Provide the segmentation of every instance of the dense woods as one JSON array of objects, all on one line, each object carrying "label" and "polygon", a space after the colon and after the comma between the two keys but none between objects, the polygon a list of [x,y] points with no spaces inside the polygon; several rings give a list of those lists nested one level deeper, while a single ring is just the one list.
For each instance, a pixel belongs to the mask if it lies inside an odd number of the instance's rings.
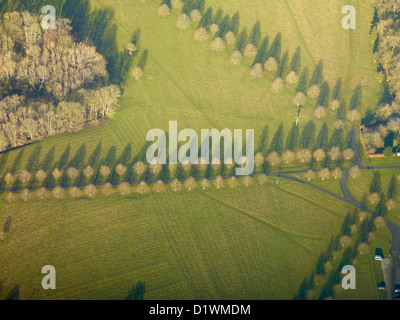
[{"label": "dense woods", "polygon": [[[109,118],[113,116],[129,71],[138,52],[137,48],[141,32],[136,31],[133,36],[130,50],[119,52],[116,43],[116,25],[112,23],[114,12],[109,8],[92,10],[88,0],[73,1],[53,1],[57,14],[56,29],[43,30],[40,24],[43,15],[39,16],[42,6],[48,4],[43,1],[9,1],[0,3],[0,151],[19,146],[47,136],[69,131],[81,130],[86,122],[102,118]],[[141,56],[139,67],[144,68],[149,54],[146,49]],[[25,11],[28,7],[31,12]]]}]

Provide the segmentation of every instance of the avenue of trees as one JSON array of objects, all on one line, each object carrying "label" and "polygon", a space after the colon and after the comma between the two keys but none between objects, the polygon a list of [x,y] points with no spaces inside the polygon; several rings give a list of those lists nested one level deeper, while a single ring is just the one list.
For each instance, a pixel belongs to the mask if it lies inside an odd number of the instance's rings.
[{"label": "avenue of trees", "polygon": [[374,0],[375,10],[370,32],[376,35],[376,39],[373,51],[378,63],[378,70],[381,80],[384,84],[384,91],[374,116],[379,125],[371,128],[365,128],[362,136],[364,148],[367,154],[375,153],[378,149],[387,148],[386,156],[393,156],[393,140],[400,138],[400,122],[390,117],[395,114],[400,115],[400,11],[400,7],[396,1],[388,0]]}]

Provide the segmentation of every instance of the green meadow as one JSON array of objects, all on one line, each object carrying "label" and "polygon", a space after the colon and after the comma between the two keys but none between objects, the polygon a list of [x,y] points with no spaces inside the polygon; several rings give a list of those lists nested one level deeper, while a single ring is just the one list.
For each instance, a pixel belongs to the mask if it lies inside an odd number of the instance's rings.
[{"label": "green meadow", "polygon": [[[133,285],[142,280],[146,285],[145,299],[292,299],[302,280],[312,272],[319,256],[326,248],[331,237],[338,234],[350,206],[304,185],[282,179],[277,183],[272,177],[266,185],[260,187],[254,178],[250,187],[230,188],[199,190],[140,195],[85,198],[74,200],[69,197],[42,201],[33,196],[27,203],[19,198],[7,204],[4,194],[0,195],[0,227],[11,216],[11,226],[0,246],[0,299],[4,299],[14,286],[20,286],[20,299],[124,299]],[[118,26],[118,43],[122,49],[130,40],[132,32],[139,26],[142,32],[140,48],[149,50],[149,59],[141,81],[130,79],[125,87],[118,111],[114,118],[100,126],[89,126],[79,133],[58,135],[7,153],[0,169],[0,175],[5,174],[20,157],[19,168],[24,168],[37,145],[41,147],[37,162],[42,163],[51,148],[55,147],[54,162],[58,161],[69,143],[71,147],[71,158],[83,144],[89,156],[102,141],[101,157],[105,156],[111,147],[117,147],[117,159],[128,143],[132,143],[132,155],[136,155],[144,145],[147,132],[155,127],[167,131],[169,120],[178,120],[178,129],[191,128],[197,131],[208,128],[255,129],[256,146],[265,125],[269,125],[269,141],[282,122],[286,136],[296,119],[298,108],[293,102],[295,87],[286,86],[284,92],[274,93],[270,89],[273,76],[267,74],[261,79],[252,79],[249,74],[252,61],[244,58],[241,64],[233,65],[230,61],[233,46],[220,53],[211,52],[210,41],[198,42],[193,37],[195,25],[182,32],[175,26],[179,11],[173,10],[168,18],[158,16],[157,9],[161,1],[123,0],[92,0],[94,7],[110,6],[116,11],[115,20]],[[356,86],[360,83],[363,89],[361,113],[375,108],[381,89],[376,79],[376,67],[372,53],[373,38],[368,36],[374,8],[366,1],[290,0],[214,0],[205,3],[231,14],[239,10],[242,25],[250,29],[256,20],[260,20],[262,35],[268,35],[271,43],[277,32],[282,32],[282,52],[288,50],[290,58],[299,45],[302,53],[302,66],[309,66],[311,72],[321,58],[324,64],[324,79],[330,84],[331,92],[339,76],[343,81],[343,96],[349,101]],[[358,259],[362,272],[363,294],[348,293],[340,298],[377,299],[375,273],[368,255]],[[57,290],[47,291],[41,289],[41,268],[49,263],[57,269]],[[353,4],[358,11],[356,31],[343,30],[341,8],[346,4]],[[314,118],[315,100],[309,99],[301,112],[299,123],[300,128]],[[331,135],[337,114],[328,108],[326,118],[314,121],[318,130],[326,121]],[[331,179],[325,183],[315,178],[314,183],[341,196],[339,181]],[[368,179],[365,172],[354,183],[361,184]],[[350,189],[362,194],[361,186],[353,184]],[[347,129],[354,126],[347,120]]]}]

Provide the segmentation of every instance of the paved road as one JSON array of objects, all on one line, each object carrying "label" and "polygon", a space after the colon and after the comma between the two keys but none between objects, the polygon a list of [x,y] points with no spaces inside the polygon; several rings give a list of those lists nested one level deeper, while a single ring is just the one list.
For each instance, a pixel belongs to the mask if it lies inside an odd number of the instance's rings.
[{"label": "paved road", "polygon": [[[337,195],[325,189],[293,176],[291,174],[303,173],[309,170],[299,170],[276,173],[271,173],[270,176],[277,176],[296,181],[309,186],[339,200],[347,203],[358,208],[363,211],[370,213],[374,217],[378,216],[378,214],[364,205],[354,198],[349,189],[347,184],[350,172],[350,168],[343,168],[343,172],[340,183],[343,196]],[[385,219],[385,221],[392,235],[392,241],[391,254],[392,254],[389,273],[390,281],[387,288],[394,288],[395,283],[400,283],[400,227],[389,220]],[[400,166],[365,166],[361,163],[355,139],[358,132],[354,130],[350,132],[349,137],[350,145],[355,154],[354,159],[354,163],[362,170],[396,169],[400,169]],[[394,292],[388,292],[388,299],[394,299]]]}]

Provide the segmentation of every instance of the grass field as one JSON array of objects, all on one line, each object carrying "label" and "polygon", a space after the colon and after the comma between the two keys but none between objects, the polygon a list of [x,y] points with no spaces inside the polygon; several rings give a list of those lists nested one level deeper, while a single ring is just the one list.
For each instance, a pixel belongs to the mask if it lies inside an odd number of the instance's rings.
[{"label": "grass field", "polygon": [[[1,275],[0,298],[5,298],[13,286],[20,285],[20,298],[33,299],[123,299],[137,281],[146,281],[146,299],[291,299],[305,276],[313,270],[319,254],[325,250],[331,236],[338,233],[349,206],[305,186],[281,179],[279,184],[271,183],[264,187],[254,185],[249,188],[214,190],[125,197],[118,196],[76,200],[71,199],[6,203],[1,195],[0,225],[12,216],[11,228],[0,246],[0,266],[8,276]],[[144,144],[147,131],[154,128],[168,129],[168,120],[178,120],[178,129],[192,128],[199,132],[203,128],[255,129],[256,146],[263,127],[268,123],[270,140],[282,121],[287,134],[297,115],[297,108],[293,103],[294,87],[277,94],[270,92],[271,75],[255,81],[249,75],[251,61],[246,60],[236,67],[229,60],[232,47],[220,54],[210,51],[210,41],[201,44],[193,39],[194,26],[182,32],[175,25],[178,13],[174,11],[168,19],[157,16],[159,1],[123,0],[116,1],[96,0],[92,4],[113,7],[116,11],[116,22],[119,28],[118,41],[121,47],[127,44],[133,31],[140,26],[142,31],[142,48],[149,48],[150,57],[141,82],[129,80],[120,103],[120,110],[112,120],[104,126],[87,128],[79,133],[55,136],[36,143],[42,147],[39,157],[40,163],[51,148],[55,146],[55,161],[71,143],[71,158],[81,145],[85,145],[89,156],[101,140],[103,157],[112,146],[117,147],[117,157],[130,141],[134,156]],[[217,0],[212,2],[213,8],[222,7],[226,13],[240,12],[242,24],[250,28],[256,19],[260,20],[263,34],[268,34],[271,42],[277,31],[283,35],[283,51],[289,50],[290,56],[299,45],[302,49],[302,61],[312,69],[319,59],[323,59],[326,80],[333,86],[338,76],[344,80],[344,95],[349,101],[353,89],[360,82],[363,86],[363,112],[374,108],[380,91],[375,79],[376,67],[373,62],[371,40],[368,35],[373,10],[367,1],[308,1]],[[358,28],[350,32],[341,28],[341,7],[346,4],[354,4],[358,11]],[[57,290],[48,292],[41,289],[41,267],[52,263],[57,269]],[[22,169],[36,146],[31,145],[9,152],[0,172],[0,176],[11,167],[20,154]],[[310,100],[301,113],[300,127],[312,119],[315,102]],[[325,120],[332,133],[335,114],[329,110],[327,118],[315,122],[319,130]],[[370,267],[365,266],[365,286],[374,285]],[[337,194],[340,189],[333,179],[326,188]]]},{"label": "grass field", "polygon": [[[146,281],[146,299],[162,298],[171,299],[291,299],[301,281],[312,269],[320,252],[324,250],[331,235],[338,233],[348,206],[329,199],[307,187],[299,187],[295,182],[283,181],[279,184],[271,183],[263,187],[254,185],[247,188],[202,191],[158,194],[151,194],[140,197],[133,196],[126,198],[115,196],[108,198],[100,196],[93,200],[51,200],[43,202],[35,199],[27,204],[19,200],[3,206],[0,223],[4,223],[8,216],[12,217],[11,229],[1,244],[0,257],[3,270],[7,270],[7,276],[0,279],[3,283],[0,297],[4,298],[14,285],[20,285],[21,298],[35,299],[40,298],[63,299],[79,298],[100,299],[122,299],[137,280]],[[48,292],[41,290],[41,267],[46,264],[57,266],[57,290]]]},{"label": "grass field", "polygon": [[[367,172],[365,169],[357,179],[349,179],[349,188],[354,197],[360,201],[365,193],[369,196],[369,188],[371,184],[373,175],[373,171],[368,170]],[[392,175],[398,176],[400,174],[400,170],[379,170],[380,175],[381,173],[382,190],[386,195],[388,188]],[[395,207],[389,211],[388,215],[388,219],[392,221],[398,225],[400,225],[400,203],[398,197],[395,201]],[[366,204],[373,210],[375,210],[376,205],[372,205],[371,203]]]}]

